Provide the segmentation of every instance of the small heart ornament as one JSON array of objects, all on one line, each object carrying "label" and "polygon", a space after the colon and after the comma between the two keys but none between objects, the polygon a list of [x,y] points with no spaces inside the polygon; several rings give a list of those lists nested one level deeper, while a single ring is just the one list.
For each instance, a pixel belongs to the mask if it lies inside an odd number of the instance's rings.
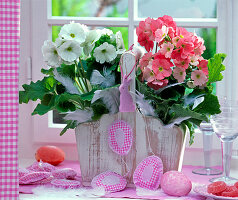
[{"label": "small heart ornament", "polygon": [[122,120],[117,120],[119,121],[116,121],[109,127],[108,132],[108,140],[109,146],[112,150],[114,152],[120,155],[124,155],[128,154],[132,146],[133,134],[132,129],[128,123]]},{"label": "small heart ornament", "polygon": [[94,188],[100,187],[104,188],[106,192],[117,192],[122,190],[126,188],[127,183],[126,179],[122,176],[114,172],[108,171],[103,173],[102,173],[93,178],[92,183],[91,181],[91,186]]},{"label": "small heart ornament", "polygon": [[160,184],[160,181],[163,174],[163,164],[160,158],[156,156],[149,156],[140,162],[135,171],[133,176],[133,180],[136,187],[141,188],[152,190],[157,190]]},{"label": "small heart ornament", "polygon": [[48,172],[52,172],[52,171],[56,170],[56,167],[48,163],[43,162],[39,161],[41,162],[35,162],[30,166],[26,169],[37,172],[42,171]]},{"label": "small heart ornament", "polygon": [[32,172],[30,173],[29,173],[25,175],[20,178],[19,179],[19,184],[33,184],[39,181],[49,178],[51,174],[50,172]]},{"label": "small heart ornament", "polygon": [[58,169],[52,172],[52,176],[55,178],[60,179],[74,179],[77,174],[78,173],[74,170],[70,168],[65,168],[63,169]]},{"label": "small heart ornament", "polygon": [[56,187],[66,189],[70,188],[71,189],[76,189],[81,187],[81,182],[79,181],[73,180],[59,179],[55,179],[51,181],[51,184]]}]

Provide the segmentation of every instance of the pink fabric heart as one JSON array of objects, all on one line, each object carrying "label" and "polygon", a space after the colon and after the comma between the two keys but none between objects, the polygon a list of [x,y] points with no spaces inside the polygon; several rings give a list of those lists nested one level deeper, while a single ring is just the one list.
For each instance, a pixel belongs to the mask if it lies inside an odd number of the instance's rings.
[{"label": "pink fabric heart", "polygon": [[135,171],[133,176],[133,180],[136,187],[141,188],[152,190],[155,190],[159,188],[161,178],[163,174],[163,164],[160,158],[156,156],[149,156],[140,162]]},{"label": "pink fabric heart", "polygon": [[108,171],[103,173],[102,173],[93,178],[91,185],[93,188],[102,187],[104,188],[106,192],[115,192],[123,190],[126,187],[127,183],[126,179],[122,176],[114,172]]},{"label": "pink fabric heart", "polygon": [[76,177],[77,173],[75,170],[69,168],[65,168],[63,169],[58,169],[52,172],[52,176],[55,178],[60,179],[74,179]]},{"label": "pink fabric heart", "polygon": [[133,134],[132,130],[129,124],[126,122],[122,120],[118,121],[116,121],[109,127],[108,132],[108,140],[109,146],[112,150],[114,152],[120,155],[124,155],[128,154],[132,146]]},{"label": "pink fabric heart", "polygon": [[27,174],[20,178],[19,179],[19,184],[32,184],[38,181],[42,181],[41,180],[49,178],[51,174],[50,172],[31,172]]}]

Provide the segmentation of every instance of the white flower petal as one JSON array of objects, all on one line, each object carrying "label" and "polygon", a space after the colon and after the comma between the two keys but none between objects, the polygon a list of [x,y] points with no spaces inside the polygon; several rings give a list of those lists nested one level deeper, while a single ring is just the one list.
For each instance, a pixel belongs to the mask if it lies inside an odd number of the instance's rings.
[{"label": "white flower petal", "polygon": [[94,56],[97,62],[100,62],[102,64],[105,62],[110,62],[114,60],[117,56],[116,48],[112,45],[107,43],[108,42],[104,42],[104,43],[99,46],[100,47],[95,48],[94,52]]},{"label": "white flower petal", "polygon": [[58,54],[58,50],[55,44],[51,41],[45,41],[43,46],[42,47],[42,52],[44,59],[44,60],[47,64],[48,65],[53,67],[57,67],[61,65],[62,61]]},{"label": "white flower petal", "polygon": [[65,42],[59,47],[58,52],[60,57],[64,60],[68,62],[72,62],[76,60],[81,56],[82,52],[82,48],[81,48],[79,43],[73,40],[70,40]]},{"label": "white flower petal", "polygon": [[67,40],[74,40],[80,43],[84,42],[86,38],[87,29],[85,25],[82,25],[78,23],[69,23],[71,24],[67,24],[62,27],[60,32],[59,35],[61,37]]}]

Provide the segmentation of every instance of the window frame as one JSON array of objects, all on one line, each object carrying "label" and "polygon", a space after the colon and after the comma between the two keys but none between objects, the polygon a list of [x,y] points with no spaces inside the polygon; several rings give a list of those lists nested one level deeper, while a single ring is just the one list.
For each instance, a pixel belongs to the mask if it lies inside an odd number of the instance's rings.
[{"label": "window frame", "polygon": [[[128,38],[129,46],[136,42],[135,28],[143,18],[137,18],[138,8],[138,0],[128,0],[128,18],[100,17],[71,17],[59,16],[61,17],[52,16],[52,9],[51,0],[36,0],[32,1],[26,0],[21,1],[29,1],[30,5],[29,15],[31,19],[30,36],[31,34],[29,41],[31,49],[30,57],[32,62],[32,80],[35,81],[42,77],[39,72],[43,65],[45,68],[45,66],[41,52],[41,47],[45,39],[51,39],[52,34],[52,30],[51,26],[56,25],[63,25],[72,21],[82,23],[89,26],[118,27],[128,27]],[[238,70],[235,66],[235,58],[238,57],[238,49],[235,48],[235,43],[238,43],[238,35],[236,34],[238,30],[238,13],[234,11],[238,9],[238,1],[232,0],[217,0],[217,18],[176,18],[174,19],[178,26],[181,26],[187,28],[216,28],[217,32],[217,52],[222,52],[228,55],[225,61],[227,68],[224,74],[224,80],[220,83],[217,84],[217,96],[226,96],[234,99],[238,99],[237,94],[233,92],[238,82]],[[64,125],[60,124],[53,124],[52,113],[50,113],[43,116],[33,116],[33,122],[34,142],[47,142],[70,143],[75,143],[75,139],[72,135],[74,130],[70,130],[62,137],[58,137],[60,131]],[[196,139],[193,148],[201,148],[202,140],[202,134],[199,134]],[[216,144],[214,148],[220,148],[220,144]],[[32,111],[36,103],[33,103],[33,104]]]}]

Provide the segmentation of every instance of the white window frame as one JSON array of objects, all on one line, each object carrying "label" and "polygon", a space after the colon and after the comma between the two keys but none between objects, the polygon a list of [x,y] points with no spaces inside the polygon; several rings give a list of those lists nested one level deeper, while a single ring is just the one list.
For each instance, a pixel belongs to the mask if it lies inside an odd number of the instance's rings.
[{"label": "white window frame", "polygon": [[[31,17],[31,36],[29,40],[31,52],[29,56],[31,58],[33,69],[28,75],[32,73],[32,77],[27,78],[35,81],[43,77],[40,74],[40,69],[45,66],[41,52],[41,47],[44,41],[52,38],[51,26],[56,25],[63,25],[72,21],[82,23],[91,26],[96,26],[111,27],[115,26],[122,27],[128,27],[128,34],[129,46],[136,42],[135,28],[143,18],[137,18],[138,8],[137,0],[128,0],[128,18],[84,17],[69,17],[61,16],[57,17],[51,15],[52,7],[51,0],[21,0],[30,2],[30,12],[29,17]],[[238,99],[237,93],[235,92],[238,82],[238,69],[236,65],[235,58],[238,58],[238,50],[236,47],[238,43],[238,17],[238,0],[217,0],[217,18],[175,18],[177,25],[187,28],[217,28],[217,52],[222,52],[228,55],[225,61],[227,67],[223,81],[217,85],[217,94],[220,96],[227,96],[234,99]],[[33,116],[33,128],[34,142],[47,142],[70,143],[75,143],[74,132],[73,130],[69,130],[63,137],[59,137],[59,133],[64,125],[60,124],[53,124],[52,119],[52,112],[44,116]],[[195,144],[191,147],[196,148],[201,148],[202,140],[201,134],[196,137]],[[215,148],[220,148],[220,144],[216,143]],[[33,109],[36,104],[33,104],[32,111]]]}]

